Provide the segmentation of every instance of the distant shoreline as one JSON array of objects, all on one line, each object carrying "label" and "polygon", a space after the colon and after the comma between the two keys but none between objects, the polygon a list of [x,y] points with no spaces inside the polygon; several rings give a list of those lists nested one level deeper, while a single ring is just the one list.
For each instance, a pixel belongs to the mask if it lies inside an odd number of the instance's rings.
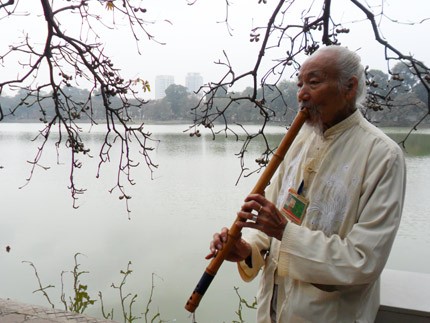
[{"label": "distant shoreline", "polygon": [[[131,122],[130,124],[142,124],[150,126],[155,125],[186,125],[193,126],[192,120],[181,120],[159,121],[150,120],[152,121],[146,121],[142,120],[141,122]],[[409,123],[383,123],[373,122],[373,124],[379,128],[413,128],[415,124]],[[7,123],[11,124],[13,123],[20,124],[18,123],[27,124],[38,124],[45,125],[41,121],[33,120],[24,120],[4,120],[0,121],[0,123]],[[418,128],[425,129],[430,129],[430,119],[429,121],[425,121],[420,124]],[[269,122],[268,125],[273,126],[279,125],[280,126],[288,126],[282,122],[277,121],[275,122]],[[240,124],[245,125],[261,125],[261,123],[238,122]],[[90,122],[88,121],[82,120],[76,124],[90,124]],[[107,124],[104,121],[96,120],[96,124],[100,125]],[[218,125],[222,125],[220,122]]]}]

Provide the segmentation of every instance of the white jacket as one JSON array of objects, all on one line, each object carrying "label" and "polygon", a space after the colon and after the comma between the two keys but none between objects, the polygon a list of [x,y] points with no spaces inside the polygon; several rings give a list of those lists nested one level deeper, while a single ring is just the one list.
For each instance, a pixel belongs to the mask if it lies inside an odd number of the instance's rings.
[{"label": "white jacket", "polygon": [[310,200],[305,217],[301,226],[288,222],[282,240],[271,239],[259,231],[254,231],[249,240],[252,246],[252,269],[242,262],[237,265],[241,276],[246,282],[254,279],[263,266],[263,270],[258,295],[257,322],[270,322],[270,306],[274,284],[278,284],[277,322],[336,322],[374,322],[379,306],[379,278],[387,260],[400,222],[405,192],[406,176],[404,156],[399,146],[378,129],[366,121],[358,109],[353,115],[326,131],[323,136],[317,135],[308,125],[303,127],[287,154],[277,176],[265,193],[279,208],[285,200],[289,188],[297,189],[304,182],[304,196]]}]

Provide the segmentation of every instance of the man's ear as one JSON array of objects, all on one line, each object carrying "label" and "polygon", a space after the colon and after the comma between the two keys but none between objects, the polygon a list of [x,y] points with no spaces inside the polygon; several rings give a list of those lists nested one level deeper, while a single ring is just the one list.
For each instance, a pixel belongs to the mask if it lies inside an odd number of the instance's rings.
[{"label": "man's ear", "polygon": [[348,81],[346,91],[346,95],[347,99],[351,100],[356,98],[358,86],[358,81],[357,77],[353,76]]}]

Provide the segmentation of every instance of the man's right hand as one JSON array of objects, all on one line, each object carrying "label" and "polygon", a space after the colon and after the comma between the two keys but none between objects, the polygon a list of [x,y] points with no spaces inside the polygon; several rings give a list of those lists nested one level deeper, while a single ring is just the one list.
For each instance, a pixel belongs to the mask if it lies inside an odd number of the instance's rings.
[{"label": "man's right hand", "polygon": [[[238,262],[243,260],[247,258],[251,253],[251,246],[244,240],[240,238],[232,247],[228,255],[227,254],[225,260],[234,262]],[[213,239],[210,243],[210,253],[206,257],[206,259],[210,259],[216,256],[216,255],[224,246],[227,242],[229,237],[228,234],[228,228],[224,227],[221,232],[213,234]]]}]

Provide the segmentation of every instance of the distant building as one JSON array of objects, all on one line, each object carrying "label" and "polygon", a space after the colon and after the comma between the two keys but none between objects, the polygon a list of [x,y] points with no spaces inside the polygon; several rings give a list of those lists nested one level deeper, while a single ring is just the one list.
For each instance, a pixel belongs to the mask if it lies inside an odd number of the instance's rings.
[{"label": "distant building", "polygon": [[186,77],[186,84],[185,84],[189,92],[197,92],[202,85],[203,85],[203,77],[199,74],[201,73],[188,73]]},{"label": "distant building", "polygon": [[157,75],[155,79],[155,99],[161,99],[165,97],[165,91],[170,85],[174,84],[174,76],[170,75]]}]

